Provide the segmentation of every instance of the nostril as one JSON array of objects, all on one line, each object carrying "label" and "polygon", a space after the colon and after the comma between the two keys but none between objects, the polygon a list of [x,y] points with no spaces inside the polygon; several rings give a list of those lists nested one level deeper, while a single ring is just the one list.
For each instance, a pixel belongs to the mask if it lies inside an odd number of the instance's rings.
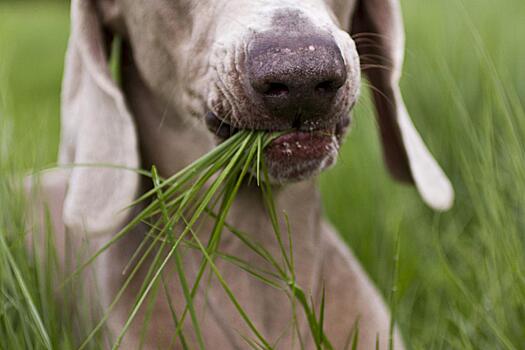
[{"label": "nostril", "polygon": [[315,88],[316,92],[323,94],[324,93],[332,93],[337,91],[342,85],[335,80],[328,80],[317,84]]},{"label": "nostril", "polygon": [[283,96],[288,94],[289,93],[289,89],[285,84],[279,83],[269,83],[266,88],[264,92],[264,95],[269,96]]}]

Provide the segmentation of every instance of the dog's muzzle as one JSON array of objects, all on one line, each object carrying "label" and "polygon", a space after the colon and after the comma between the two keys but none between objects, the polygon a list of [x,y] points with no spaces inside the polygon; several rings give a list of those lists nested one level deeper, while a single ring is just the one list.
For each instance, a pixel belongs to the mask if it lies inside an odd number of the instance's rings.
[{"label": "dog's muzzle", "polygon": [[248,45],[245,66],[245,76],[242,83],[245,94],[240,102],[250,106],[245,120],[232,121],[211,112],[206,116],[206,122],[210,130],[223,139],[244,128],[267,130],[290,130],[287,134],[276,139],[265,152],[265,158],[269,173],[273,180],[280,182],[300,180],[315,175],[335,162],[340,141],[349,124],[348,96],[349,94],[347,68],[340,50],[332,36],[326,33],[311,34],[274,32],[266,32],[255,35]]}]

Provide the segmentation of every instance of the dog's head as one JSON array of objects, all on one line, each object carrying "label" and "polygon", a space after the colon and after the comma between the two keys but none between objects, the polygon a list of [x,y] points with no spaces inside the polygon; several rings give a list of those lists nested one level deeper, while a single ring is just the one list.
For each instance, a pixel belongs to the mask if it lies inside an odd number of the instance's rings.
[{"label": "dog's head", "polygon": [[[310,178],[334,163],[343,137],[350,123],[349,114],[358,97],[362,64],[372,86],[386,163],[393,176],[402,181],[415,183],[426,202],[435,209],[447,209],[452,205],[453,193],[450,183],[421,140],[406,111],[398,86],[403,57],[403,30],[398,0],[72,0],[72,33],[67,60],[63,97],[63,135],[60,161],[71,163],[109,163],[132,167],[139,167],[135,126],[122,94],[110,76],[107,61],[108,43],[113,35],[121,36],[131,49],[138,71],[151,92],[179,115],[201,121],[218,140],[225,139],[240,129],[251,129],[288,132],[270,144],[265,156],[271,178],[282,183]],[[77,168],[73,171],[66,201],[65,222],[88,223],[88,230],[96,232],[108,230],[108,222],[115,222],[114,209],[124,207],[135,195],[138,182],[137,174],[112,169]]]}]

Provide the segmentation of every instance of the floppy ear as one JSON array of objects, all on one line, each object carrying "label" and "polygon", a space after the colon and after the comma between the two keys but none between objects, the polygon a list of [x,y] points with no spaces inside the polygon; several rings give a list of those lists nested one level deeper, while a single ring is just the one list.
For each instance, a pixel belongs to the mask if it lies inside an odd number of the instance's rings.
[{"label": "floppy ear", "polygon": [[398,180],[415,184],[423,199],[429,206],[437,210],[447,210],[453,205],[454,193],[450,182],[438,164],[428,150],[414,126],[407,111],[400,92],[399,83],[404,55],[404,34],[400,6],[397,0],[359,0],[353,16],[351,27],[351,34],[356,42],[363,70],[371,84],[386,164],[394,178]]},{"label": "floppy ear", "polygon": [[73,165],[70,176],[63,211],[63,217],[67,228],[77,232],[86,232],[91,235],[111,233],[118,229],[130,212],[121,210],[133,201],[139,187],[139,176],[133,171],[118,169],[107,165],[137,169],[139,165],[139,158],[136,132],[132,117],[125,104],[123,95],[111,77],[108,63],[109,49],[100,18],[93,1],[81,0],[73,0],[71,6],[71,34],[66,57],[64,78],[62,89],[62,123],[60,153],[60,163]]}]

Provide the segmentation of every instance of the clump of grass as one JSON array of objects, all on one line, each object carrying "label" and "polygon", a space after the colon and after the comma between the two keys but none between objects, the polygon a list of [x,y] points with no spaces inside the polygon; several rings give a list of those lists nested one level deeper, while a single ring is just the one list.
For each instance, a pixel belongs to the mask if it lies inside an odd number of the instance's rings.
[{"label": "clump of grass", "polygon": [[[274,348],[251,319],[222,275],[215,261],[219,258],[235,265],[256,279],[287,294],[294,310],[294,326],[298,326],[295,303],[302,309],[309,326],[311,336],[318,349],[334,349],[323,332],[324,309],[324,294],[317,313],[311,299],[296,282],[293,254],[293,244],[288,224],[287,240],[282,233],[269,179],[264,163],[263,150],[278,134],[255,131],[241,131],[199,159],[168,179],[161,179],[153,166],[150,175],[153,188],[134,202],[131,206],[143,204],[145,208],[124,228],[77,270],[76,275],[113,244],[129,233],[131,229],[140,223],[148,225],[149,231],[128,265],[131,270],[128,277],[100,321],[79,348],[84,349],[104,325],[110,313],[136,274],[150,256],[152,260],[133,307],[120,333],[116,338],[113,349],[119,348],[126,333],[136,317],[141,307],[147,307],[149,297],[151,306],[161,284],[165,288],[162,273],[170,260],[174,261],[180,285],[182,289],[186,305],[180,317],[172,311],[173,321],[176,326],[175,333],[183,347],[187,349],[187,341],[182,328],[188,314],[199,350],[205,348],[205,342],[194,305],[194,299],[207,270],[215,276],[240,316],[252,333],[252,337],[241,336],[250,347],[257,349],[270,349]],[[262,246],[251,240],[248,235],[237,230],[226,222],[227,215],[241,186],[248,181],[256,181],[262,192],[264,201],[281,254],[280,258],[273,256]],[[225,230],[242,242],[248,249],[254,252],[272,267],[274,271],[263,271],[238,257],[229,255],[218,251],[222,235]],[[198,250],[202,256],[197,275],[193,285],[189,285],[179,250],[183,246]],[[206,244],[196,232],[199,220],[206,216],[215,220]],[[152,311],[150,306],[147,312],[145,330]],[[285,238],[288,243],[288,249],[284,246]],[[302,338],[297,329],[297,337]]]},{"label": "clump of grass", "polygon": [[[0,349],[60,349],[69,350],[75,348],[76,338],[89,335],[85,332],[94,326],[90,316],[82,314],[81,306],[77,310],[79,314],[70,313],[76,302],[68,298],[57,300],[56,285],[63,277],[60,270],[53,235],[53,231],[49,214],[44,220],[43,225],[35,230],[32,240],[28,225],[29,221],[23,197],[19,190],[21,186],[7,177],[0,177],[0,202],[2,203],[0,213],[0,335]],[[87,349],[99,349],[104,348],[103,338],[106,334],[102,332],[92,339]],[[80,283],[76,282],[74,286],[78,287]],[[73,286],[68,284],[68,291]],[[27,244],[30,240],[34,244]]]},{"label": "clump of grass", "polygon": [[[19,238],[25,236],[20,234],[18,240],[10,241],[12,236],[0,231],[0,292],[1,296],[0,313],[3,317],[0,318],[0,333],[4,335],[0,341],[0,347],[5,348],[7,344],[18,344],[22,349],[22,343],[27,346],[31,344],[31,348],[51,348],[50,338],[35,304],[35,296],[27,281],[27,270],[22,270],[16,262],[17,255],[26,255],[24,242]],[[10,215],[17,218],[23,217],[17,214],[21,207],[12,201],[5,205],[0,213],[0,227],[9,229],[15,232],[25,229],[23,222],[9,220]],[[8,198],[14,198],[9,185],[3,181],[0,185],[1,197]]]},{"label": "clump of grass", "polygon": [[[0,349],[58,349],[69,350],[75,348],[75,337],[87,337],[85,330],[93,327],[88,318],[74,316],[70,311],[74,304],[66,300],[58,301],[56,297],[56,282],[62,278],[54,243],[51,221],[48,212],[44,217],[41,224],[32,221],[29,216],[30,211],[25,202],[21,183],[22,177],[16,171],[19,160],[14,158],[11,151],[13,142],[12,129],[2,110],[3,101],[0,93]],[[89,349],[100,349],[104,347],[102,332],[90,341]]]}]

